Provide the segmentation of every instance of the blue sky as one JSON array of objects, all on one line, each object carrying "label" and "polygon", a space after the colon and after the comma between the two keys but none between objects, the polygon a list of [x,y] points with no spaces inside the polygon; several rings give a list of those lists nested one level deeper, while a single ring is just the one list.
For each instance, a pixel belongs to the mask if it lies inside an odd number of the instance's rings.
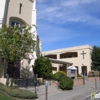
[{"label": "blue sky", "polygon": [[42,41],[42,51],[46,51],[58,49],[70,47],[82,45],[88,44],[92,46],[95,45],[100,46],[100,0],[37,0],[37,32],[39,36]]}]

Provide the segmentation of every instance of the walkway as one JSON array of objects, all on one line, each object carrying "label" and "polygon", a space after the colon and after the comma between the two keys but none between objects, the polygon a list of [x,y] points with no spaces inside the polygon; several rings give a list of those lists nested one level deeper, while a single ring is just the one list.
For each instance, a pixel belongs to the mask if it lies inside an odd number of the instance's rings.
[{"label": "walkway", "polygon": [[[89,96],[91,93],[95,91],[95,84],[96,83],[92,82],[86,81],[86,85],[76,86],[72,89],[74,90],[71,90],[63,91],[59,89],[55,86],[49,85],[48,90],[48,100],[85,100],[85,97]],[[45,86],[43,85],[38,87],[37,86],[37,90],[38,98],[35,100],[45,100]],[[33,92],[35,91],[34,87],[30,87],[26,89],[30,91]],[[99,91],[100,89],[100,82],[98,82],[97,85],[98,85],[98,89],[96,91]]]}]

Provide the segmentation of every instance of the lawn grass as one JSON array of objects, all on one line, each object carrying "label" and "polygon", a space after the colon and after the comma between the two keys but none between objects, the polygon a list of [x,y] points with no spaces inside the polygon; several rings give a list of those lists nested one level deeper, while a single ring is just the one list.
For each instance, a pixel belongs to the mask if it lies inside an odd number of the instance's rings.
[{"label": "lawn grass", "polygon": [[[18,88],[19,87],[11,87],[13,88],[9,87],[8,87],[0,83],[0,90],[3,91],[3,92],[8,94],[9,96],[17,98],[26,99],[33,99],[37,98],[37,94],[31,92],[27,90],[23,90]],[[9,100],[7,99],[3,99],[2,100]],[[2,93],[1,95],[3,96]],[[0,98],[0,100],[2,99]]]},{"label": "lawn grass", "polygon": [[0,100],[15,100],[13,99],[12,98],[7,96],[4,94],[0,92]]}]

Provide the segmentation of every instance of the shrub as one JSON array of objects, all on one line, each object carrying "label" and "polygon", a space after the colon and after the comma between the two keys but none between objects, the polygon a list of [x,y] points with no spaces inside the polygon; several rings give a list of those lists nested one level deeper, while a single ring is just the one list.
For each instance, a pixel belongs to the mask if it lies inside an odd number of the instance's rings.
[{"label": "shrub", "polygon": [[56,72],[54,75],[54,79],[58,81],[59,83],[59,88],[63,90],[71,90],[73,87],[73,80],[71,78],[67,77],[67,74],[62,71],[58,71],[60,72]]},{"label": "shrub", "polygon": [[61,78],[59,82],[60,83],[59,88],[63,90],[69,90],[73,89],[73,80],[70,78],[64,75],[62,76],[61,77]]},{"label": "shrub", "polygon": [[100,75],[99,71],[95,71],[93,70],[89,72],[88,75],[90,77],[92,77],[96,76],[96,77],[100,76]]},{"label": "shrub", "polygon": [[79,74],[77,74],[77,78],[79,79],[84,78]]},{"label": "shrub", "polygon": [[52,73],[52,65],[50,60],[48,59],[50,58],[44,57],[42,55],[36,59],[34,65],[33,67],[32,65],[34,74],[38,74],[38,78],[41,78],[46,79],[52,77],[48,74]]},{"label": "shrub", "polygon": [[67,76],[67,74],[66,73],[62,71],[59,71],[55,73],[53,77],[54,79],[55,80],[60,81],[61,77],[63,76]]},{"label": "shrub", "polygon": [[47,74],[45,79],[48,80],[52,80],[53,78],[53,73],[48,73],[50,74]]}]

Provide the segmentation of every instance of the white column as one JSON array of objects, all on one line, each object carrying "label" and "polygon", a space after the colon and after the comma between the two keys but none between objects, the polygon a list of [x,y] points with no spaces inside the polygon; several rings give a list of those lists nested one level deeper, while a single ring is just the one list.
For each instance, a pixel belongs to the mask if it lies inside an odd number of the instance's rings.
[{"label": "white column", "polygon": [[[36,25],[36,0],[34,0],[32,10],[32,16],[31,23],[32,27],[31,31],[35,36],[35,41],[37,38]],[[30,60],[31,58],[30,67],[34,64],[34,62],[37,57],[36,56],[36,52],[35,51],[31,54],[30,55]],[[32,69],[33,68],[29,69],[32,70]]]},{"label": "white column", "polygon": [[36,35],[37,35],[36,28],[36,0],[34,0],[32,10],[32,17],[31,21],[32,27],[31,32]]},{"label": "white column", "polygon": [[5,8],[6,0],[0,0],[0,29],[2,26],[4,15]]},{"label": "white column", "polygon": [[57,72],[58,72],[60,68],[58,67],[60,67],[58,63],[57,66]]},{"label": "white column", "polygon": [[2,27],[2,19],[0,17],[0,30]]},{"label": "white column", "polygon": [[39,44],[40,52],[42,52],[42,41],[40,40]]},{"label": "white column", "polygon": [[58,52],[57,57],[57,59],[60,59],[60,54]]}]

